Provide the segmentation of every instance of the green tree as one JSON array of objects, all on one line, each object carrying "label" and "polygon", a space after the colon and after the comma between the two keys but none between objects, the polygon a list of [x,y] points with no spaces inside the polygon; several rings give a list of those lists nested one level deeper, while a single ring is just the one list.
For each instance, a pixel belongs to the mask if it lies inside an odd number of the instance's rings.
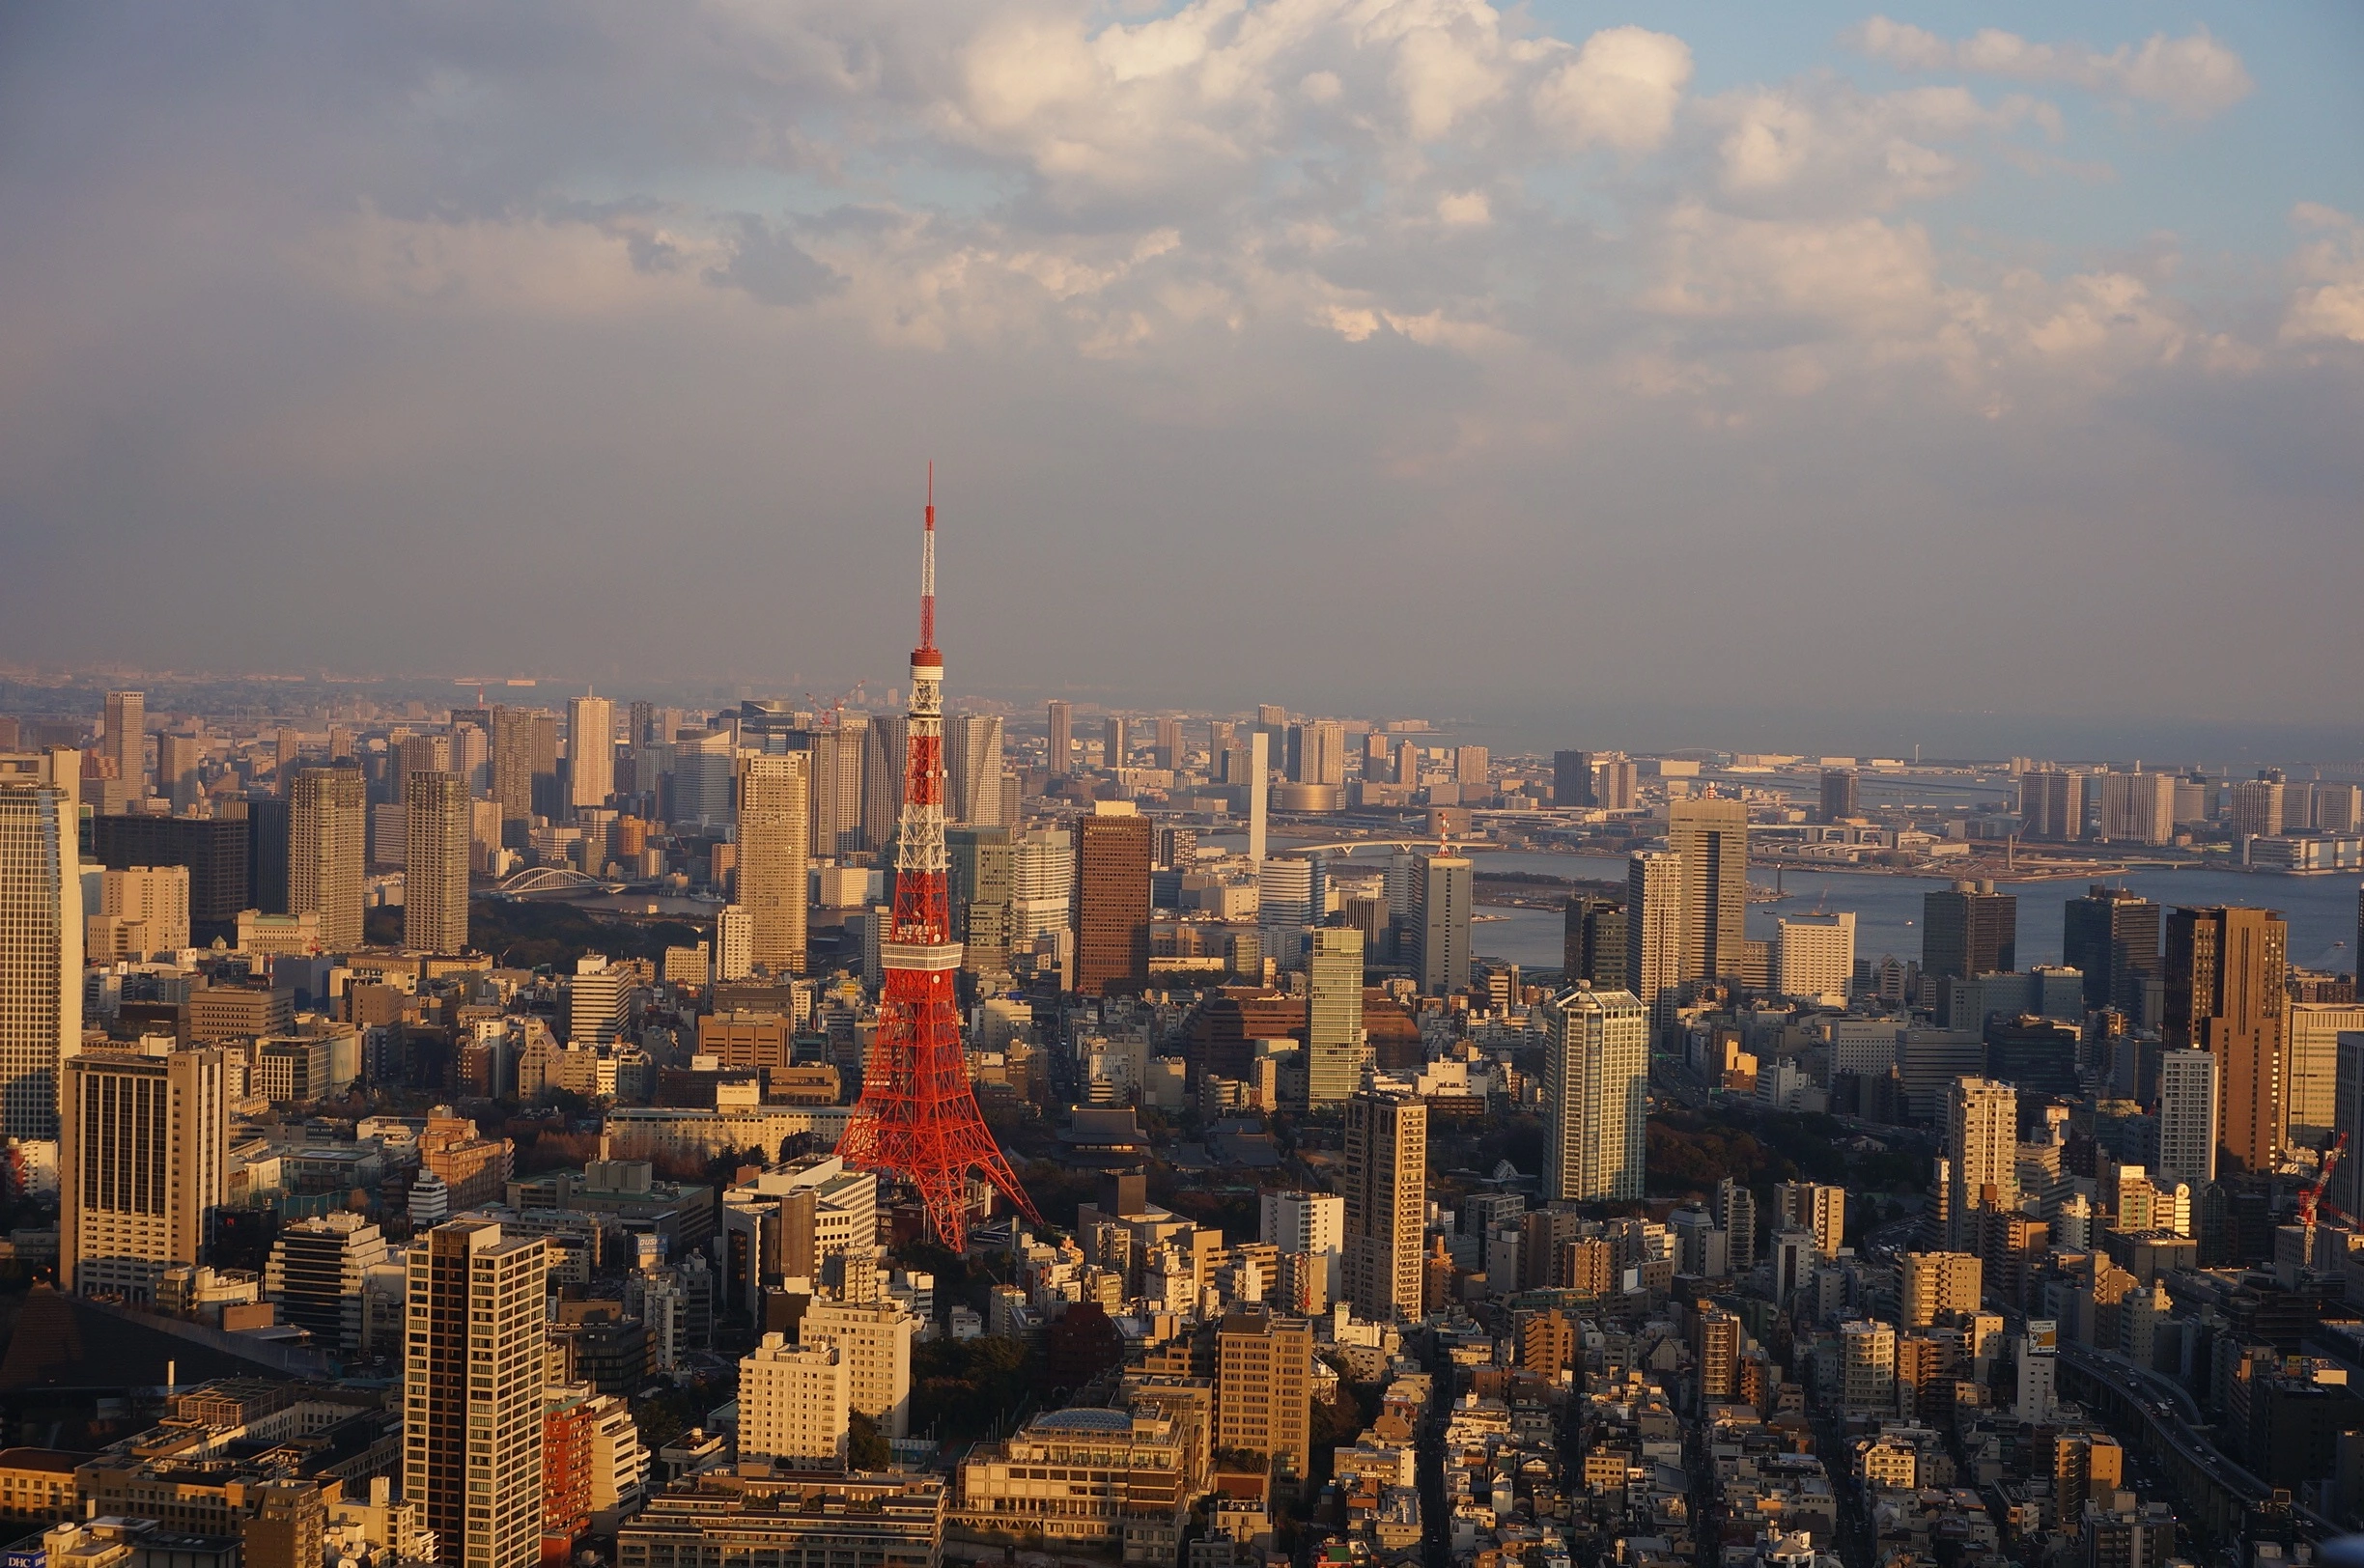
[{"label": "green tree", "polygon": [[888,1469],[892,1462],[891,1450],[887,1440],[879,1430],[873,1418],[859,1412],[852,1412],[849,1420],[848,1465],[851,1470],[858,1471],[877,1471]]}]

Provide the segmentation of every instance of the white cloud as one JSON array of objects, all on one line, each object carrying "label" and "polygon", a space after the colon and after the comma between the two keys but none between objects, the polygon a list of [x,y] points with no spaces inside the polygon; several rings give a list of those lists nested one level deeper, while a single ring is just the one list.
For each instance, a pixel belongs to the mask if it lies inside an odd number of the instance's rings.
[{"label": "white cloud", "polygon": [[1665,143],[1694,69],[1691,51],[1682,40],[1631,25],[1603,30],[1587,40],[1574,58],[1551,72],[1534,90],[1534,114],[1542,126],[1567,148],[1600,145],[1627,152],[1648,151]]},{"label": "white cloud", "polygon": [[1875,15],[1848,32],[1846,42],[1867,55],[1912,71],[1990,74],[2015,80],[2070,85],[2104,96],[2155,104],[2186,118],[2206,118],[2234,106],[2248,96],[2254,85],[2239,56],[2201,28],[2181,39],[2155,34],[2139,46],[2122,45],[2107,54],[2081,42],[2040,43],[1999,29],[1984,29],[1964,40],[1949,40],[1917,26]]},{"label": "white cloud", "polygon": [[2321,204],[2301,203],[2293,210],[2294,222],[2322,236],[2300,249],[2294,265],[2302,282],[2293,294],[2278,334],[2283,342],[2341,341],[2364,344],[2364,221]]}]

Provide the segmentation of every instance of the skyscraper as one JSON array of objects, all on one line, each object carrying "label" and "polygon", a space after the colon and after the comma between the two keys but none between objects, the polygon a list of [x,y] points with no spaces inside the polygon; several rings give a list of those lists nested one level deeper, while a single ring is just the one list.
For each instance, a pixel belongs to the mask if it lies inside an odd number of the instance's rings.
[{"label": "skyscraper", "polygon": [[2061,842],[2082,839],[2084,833],[2086,774],[2046,770],[2019,774],[2019,802],[2025,838]]},{"label": "skyscraper", "polygon": [[1629,758],[1615,756],[1599,761],[1595,803],[1602,808],[1613,811],[1629,811],[1635,809],[1638,801],[1638,765]]},{"label": "skyscraper", "polygon": [[1008,973],[1014,928],[1015,858],[1012,830],[1005,826],[950,827],[946,833],[950,938],[963,944],[962,968],[972,974]]},{"label": "skyscraper", "polygon": [[[724,826],[733,821],[733,790],[736,779],[736,753],[728,730],[683,730],[677,731],[671,747],[673,785],[670,821],[709,828]],[[506,802],[501,804],[504,836],[512,831]]]},{"label": "skyscraper", "polygon": [[1309,1024],[1307,1049],[1308,1101],[1314,1106],[1341,1104],[1353,1094],[1360,1079],[1363,1050],[1364,933],[1356,928],[1324,926],[1314,930],[1308,966]]},{"label": "skyscraper", "polygon": [[1177,717],[1160,717],[1155,720],[1155,742],[1156,766],[1168,770],[1178,770],[1182,762],[1182,721]]},{"label": "skyscraper", "polygon": [[613,701],[590,695],[568,700],[569,803],[576,808],[604,806],[615,792]]},{"label": "skyscraper", "polygon": [[2099,775],[2099,837],[2104,841],[2153,846],[2169,844],[2175,833],[2175,777],[2165,772],[2112,772]]},{"label": "skyscraper", "polygon": [[1468,858],[1441,853],[1421,856],[1413,877],[1410,929],[1419,943],[1419,977],[1424,994],[1442,996],[1466,991],[1469,985],[1475,868]]},{"label": "skyscraper", "polygon": [[2015,969],[2015,895],[1996,892],[1991,882],[1957,881],[1948,889],[1929,891],[1924,897],[1923,973],[1932,979],[1964,978]]},{"label": "skyscraper", "polygon": [[157,793],[168,798],[176,815],[188,815],[196,812],[204,797],[200,770],[204,748],[203,737],[193,732],[164,732],[157,736]]},{"label": "skyscraper", "polygon": [[1746,938],[1748,828],[1746,805],[1737,799],[1679,799],[1669,804],[1669,849],[1681,858],[1683,873],[1683,979],[1720,979],[1739,974]]},{"label": "skyscraper", "polygon": [[119,1294],[135,1302],[153,1302],[155,1285],[167,1266],[199,1263],[211,1212],[224,1202],[227,1189],[228,1118],[222,1051],[209,1049],[173,1050],[157,1054],[107,1051],[75,1055],[64,1063],[64,1117],[59,1138],[61,1288],[84,1294]]},{"label": "skyscraper", "polygon": [[2178,1183],[2188,1183],[2196,1193],[2216,1179],[2217,1128],[2220,1120],[2217,1059],[2205,1050],[2185,1049],[2164,1051],[2159,1066],[2158,1153],[2155,1168],[2160,1188],[2171,1191]]},{"label": "skyscraper", "polygon": [[145,797],[147,779],[144,691],[110,691],[105,694],[103,706],[104,753],[113,759],[129,799],[136,801]]},{"label": "skyscraper", "polygon": [[836,725],[815,732],[811,738],[812,854],[825,858],[842,857],[862,850],[866,843],[862,814],[862,792],[868,741],[867,714],[839,713]]},{"label": "skyscraper", "polygon": [[420,769],[405,772],[406,864],[403,923],[405,946],[414,952],[460,955],[467,947],[470,801],[464,782],[457,772]]},{"label": "skyscraper", "polygon": [[[288,803],[224,801],[221,814],[211,819],[179,818],[142,814],[94,817],[91,822],[91,854],[108,867],[180,865],[189,869],[189,920],[191,940],[202,947],[218,937],[235,940],[238,912],[249,908],[269,909],[250,895],[249,869],[255,832],[265,834],[258,856],[267,880],[275,849],[279,907],[270,912],[286,912],[288,834],[282,814]],[[267,879],[262,897],[272,891]]]},{"label": "skyscraper", "polygon": [[1002,717],[992,714],[965,714],[950,720],[947,727],[947,816],[952,823],[981,826],[1002,826],[1001,798],[1004,748]]},{"label": "skyscraper", "polygon": [[2116,1008],[2140,1024],[2157,1023],[2143,1012],[2145,989],[2157,981],[2160,970],[2161,907],[2125,888],[2112,888],[2097,883],[2090,886],[2088,895],[2065,902],[2063,937],[2063,964],[2083,973],[2085,1001],[2089,1009]]},{"label": "skyscraper", "polygon": [[1304,1477],[1309,1474],[1311,1382],[1314,1335],[1309,1319],[1276,1315],[1261,1302],[1238,1307],[1220,1320],[1216,1328],[1215,1446],[1267,1455],[1276,1475]]},{"label": "skyscraper", "polygon": [[1624,910],[1613,899],[1582,894],[1569,895],[1563,913],[1563,983],[1570,985],[1586,980],[1602,989],[1627,989],[1627,923]]},{"label": "skyscraper", "polygon": [[1073,772],[1073,703],[1055,699],[1049,702],[1047,718],[1048,734],[1047,770],[1055,776],[1062,776]]},{"label": "skyscraper", "polygon": [[1630,992],[1573,986],[1545,1005],[1544,1111],[1546,1124],[1543,1189],[1547,1201],[1622,1201],[1644,1195],[1646,1095],[1650,1024],[1647,1010]]},{"label": "skyscraper", "polygon": [[[1246,812],[1248,819],[1248,855],[1252,865],[1260,865],[1266,856],[1267,837],[1266,817],[1270,764],[1270,736],[1259,727],[1250,736]],[[2364,911],[2359,912],[2359,929],[2364,932]]]},{"label": "skyscraper", "polygon": [[1672,852],[1642,851],[1629,858],[1626,906],[1626,987],[1651,1011],[1654,1026],[1662,1029],[1670,1023],[1683,985],[1686,918],[1683,895],[1683,861]]},{"label": "skyscraper", "polygon": [[1291,782],[1333,787],[1343,783],[1345,765],[1344,732],[1342,724],[1335,720],[1317,720],[1288,727],[1287,773]]},{"label": "skyscraper", "polygon": [[2219,1148],[2242,1171],[2271,1170],[2286,1138],[2282,1097],[2284,1007],[2287,997],[2287,926],[2277,912],[2259,909],[2215,907],[2172,909],[2165,924],[2163,1031],[2170,1048],[2196,1047],[2209,1051],[2218,1061]]},{"label": "skyscraper", "polygon": [[1389,1090],[1362,1090],[1347,1101],[1345,1138],[1345,1252],[1347,1295],[1362,1316],[1381,1322],[1419,1317],[1421,1310],[1421,1248],[1425,1210],[1426,1106],[1419,1097]]},{"label": "skyscraper", "polygon": [[1112,770],[1126,766],[1129,756],[1129,738],[1126,718],[1120,715],[1111,714],[1105,719],[1104,732],[1103,765],[1106,770]]},{"label": "skyscraper", "polygon": [[512,847],[523,848],[533,816],[556,819],[560,814],[556,775],[557,716],[545,711],[497,706],[491,711],[492,798],[500,805],[504,842]]},{"label": "skyscraper", "polygon": [[1820,775],[1819,808],[1820,820],[1826,824],[1843,822],[1860,815],[1859,793],[1859,776],[1853,769],[1826,769]]},{"label": "skyscraper", "polygon": [[1589,752],[1578,750],[1562,750],[1554,753],[1554,773],[1552,802],[1555,807],[1589,807],[1595,804],[1592,758]]},{"label": "skyscraper", "polygon": [[876,854],[886,851],[895,838],[904,802],[905,774],[908,758],[909,718],[906,714],[879,713],[870,715],[863,757],[862,822],[865,847]]},{"label": "skyscraper", "polygon": [[738,904],[746,910],[751,922],[753,963],[776,975],[801,975],[806,970],[809,865],[810,754],[806,751],[743,756],[740,770]]},{"label": "skyscraper", "polygon": [[1943,1099],[1943,1153],[1948,1164],[1950,1189],[1945,1196],[1949,1251],[1976,1250],[1981,1213],[2009,1213],[2018,1207],[2016,1091],[2012,1085],[1980,1078],[1957,1078],[1947,1085]]},{"label": "skyscraper", "polygon": [[1136,993],[1147,986],[1154,835],[1152,824],[1128,801],[1098,801],[1093,814],[1076,822],[1076,888],[1074,915],[1077,936],[1075,990],[1085,996]]},{"label": "skyscraper", "polygon": [[300,770],[291,803],[289,905],[292,914],[319,913],[322,947],[334,953],[359,946],[363,939],[363,896],[367,802],[365,785],[357,770],[340,768]]},{"label": "skyscraper", "polygon": [[543,1390],[547,1376],[548,1337],[545,1322],[548,1262],[542,1239],[506,1238],[498,1221],[462,1218],[434,1228],[408,1254],[407,1280],[403,1496],[424,1509],[426,1526],[437,1533],[443,1562],[462,1568],[526,1568],[538,1559],[543,1484]]},{"label": "skyscraper", "polygon": [[82,1035],[84,915],[76,841],[74,786],[79,783],[79,753],[69,750],[0,763],[0,1135],[37,1139],[58,1136],[60,1061],[80,1050]]}]

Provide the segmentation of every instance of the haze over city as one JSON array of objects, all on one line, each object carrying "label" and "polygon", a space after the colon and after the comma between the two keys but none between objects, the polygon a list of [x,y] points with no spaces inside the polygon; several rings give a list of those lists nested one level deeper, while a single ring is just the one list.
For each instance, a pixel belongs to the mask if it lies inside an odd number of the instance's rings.
[{"label": "haze over city", "polygon": [[8,22],[0,285],[2,656],[142,665],[828,686],[892,679],[904,632],[886,605],[927,458],[938,460],[967,690],[1216,706],[1614,711],[1641,744],[1794,744],[2024,750],[2011,724],[2118,727],[2122,753],[2235,751],[2273,726],[2287,754],[2330,755],[2353,689],[2364,273],[2360,23],[2348,6],[1989,8],[1980,33],[1949,14],[1696,5],[1639,19],[1593,7],[1422,1],[1381,7],[784,6],[689,11],[34,8]]}]

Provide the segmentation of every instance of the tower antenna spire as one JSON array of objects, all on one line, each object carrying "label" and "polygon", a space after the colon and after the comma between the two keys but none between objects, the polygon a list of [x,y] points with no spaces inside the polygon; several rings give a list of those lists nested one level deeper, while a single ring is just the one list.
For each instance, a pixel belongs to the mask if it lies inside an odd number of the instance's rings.
[{"label": "tower antenna spire", "polygon": [[933,503],[933,460],[927,463],[927,496],[924,518],[920,639],[920,650],[927,653],[935,651],[935,509]]}]

